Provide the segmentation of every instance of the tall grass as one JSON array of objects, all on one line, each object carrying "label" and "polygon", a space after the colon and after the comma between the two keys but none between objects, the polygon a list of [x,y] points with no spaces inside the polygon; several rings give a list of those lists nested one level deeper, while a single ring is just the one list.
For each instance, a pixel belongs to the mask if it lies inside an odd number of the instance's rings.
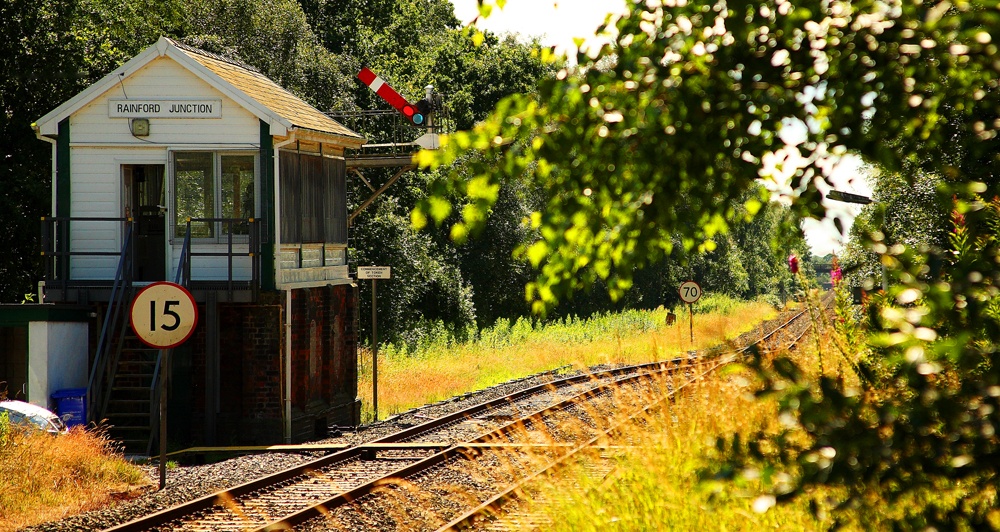
[{"label": "tall grass", "polygon": [[[479,331],[470,342],[457,342],[453,336],[441,335],[434,341],[412,346],[384,345],[379,350],[378,381],[380,418],[418,406],[544,371],[565,367],[583,368],[596,365],[644,362],[672,358],[689,350],[707,348],[734,338],[776,312],[767,302],[744,302],[714,297],[695,305],[693,317],[686,308],[675,311],[677,319],[674,325],[666,326],[667,309],[602,314],[586,319],[572,317],[544,323],[522,318],[515,321],[501,320],[491,327]],[[369,349],[360,352],[359,392],[364,404],[363,419],[372,420],[372,357]],[[701,313],[700,304],[711,305],[713,313]]]},{"label": "tall grass", "polygon": [[115,452],[109,440],[101,431],[86,431],[78,426],[65,435],[53,435],[11,424],[5,415],[0,415],[0,531],[16,530],[22,527],[57,519],[83,511],[100,507],[146,485],[146,479],[142,472]]},{"label": "tall grass", "polygon": [[664,410],[627,429],[611,443],[628,442],[615,460],[612,472],[606,477],[594,477],[587,474],[598,450],[583,454],[576,465],[539,488],[534,500],[556,502],[541,505],[541,509],[552,524],[545,529],[556,531],[718,530],[818,530],[830,525],[814,518],[805,502],[771,508],[772,501],[758,497],[759,487],[755,483],[701,482],[699,473],[706,465],[705,458],[713,454],[715,437],[736,432],[747,434],[773,426],[777,417],[774,403],[755,400],[730,379],[716,378],[703,383],[680,395],[675,402],[666,401]]},{"label": "tall grass", "polygon": [[[717,373],[663,402],[663,408],[633,424],[611,443],[622,446],[612,473],[605,477],[587,476],[588,466],[597,450],[585,453],[579,463],[537,488],[533,496],[551,524],[545,529],[559,531],[708,530],[817,530],[829,528],[833,521],[814,517],[805,499],[775,506],[772,498],[760,496],[761,488],[757,481],[744,479],[707,481],[701,477],[712,456],[716,456],[715,438],[737,434],[746,437],[760,431],[776,430],[779,422],[777,399],[755,397],[747,380],[737,373],[723,371]],[[823,353],[833,351],[840,340],[821,318],[815,321],[813,330],[820,333],[819,340],[782,354],[794,358],[803,367],[818,375]],[[854,378],[851,368],[835,363],[827,372],[849,380]],[[881,521],[881,516],[873,515],[870,520],[847,523],[851,528],[868,529]],[[837,500],[835,490],[815,491],[816,500]]]}]

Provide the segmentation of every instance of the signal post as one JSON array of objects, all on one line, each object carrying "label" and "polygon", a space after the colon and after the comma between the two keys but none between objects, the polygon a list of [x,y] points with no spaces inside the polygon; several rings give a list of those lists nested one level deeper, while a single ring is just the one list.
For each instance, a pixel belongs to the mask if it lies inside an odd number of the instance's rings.
[{"label": "signal post", "polygon": [[373,401],[374,421],[378,420],[377,388],[378,376],[378,367],[377,360],[378,350],[377,327],[377,308],[376,301],[377,279],[383,279],[387,280],[391,278],[391,267],[385,266],[360,266],[358,269],[358,279],[370,279],[372,282],[372,336],[373,368],[372,372],[373,386]]}]

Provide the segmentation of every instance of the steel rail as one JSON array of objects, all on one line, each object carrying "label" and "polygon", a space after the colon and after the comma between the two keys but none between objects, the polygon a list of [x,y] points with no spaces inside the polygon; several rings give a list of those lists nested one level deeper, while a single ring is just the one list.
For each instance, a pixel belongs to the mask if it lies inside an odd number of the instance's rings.
[{"label": "steel rail", "polygon": [[[468,459],[469,455],[464,444],[458,444],[422,460],[401,468],[384,476],[320,502],[315,503],[311,506],[260,528],[252,529],[256,532],[272,532],[282,530],[291,530],[297,525],[326,514],[335,509],[374,492],[383,486],[394,483],[398,479],[405,478],[432,468],[455,458]],[[520,419],[473,439],[469,443],[476,444],[507,435],[515,431],[527,422],[536,422],[543,419],[547,413],[558,411],[583,402],[594,396],[618,389],[623,385],[643,379],[656,377],[661,374],[691,367],[679,363],[667,369],[667,363],[657,363],[657,370],[620,377],[609,383],[587,390],[553,405],[545,407]],[[673,359],[679,362],[688,362],[684,359]],[[726,363],[718,360],[717,365]]]},{"label": "steel rail", "polygon": [[524,488],[543,475],[567,465],[569,461],[586,449],[597,448],[600,441],[619,431],[626,425],[632,422],[639,416],[647,413],[703,377],[713,372],[729,362],[719,360],[710,368],[671,391],[660,399],[635,412],[624,420],[586,442],[574,448],[564,455],[541,469],[529,475],[478,506],[439,528],[438,532],[454,530],[464,530],[475,525],[476,521],[482,518],[486,518],[488,514],[496,514],[500,512],[503,505],[510,500],[518,498],[517,494],[523,492]]},{"label": "steel rail", "polygon": [[[134,532],[149,529],[219,505],[223,502],[237,499],[277,484],[283,483],[337,463],[356,459],[371,450],[359,445],[317,459],[222,491],[207,495],[107,529],[106,532]],[[685,362],[679,358],[671,361],[647,363],[577,375],[535,386],[440,417],[365,443],[372,444],[383,444],[404,442],[429,432],[467,419],[471,419],[496,407],[510,405],[521,399],[553,390],[651,368],[674,362]]]},{"label": "steel rail", "polygon": [[[670,360],[646,363],[581,374],[538,385],[455,412],[353,447],[348,448],[291,468],[142,517],[108,529],[107,532],[128,532],[145,530],[223,505],[225,501],[233,501],[251,494],[337,464],[370,456],[379,449],[395,449],[388,444],[406,442],[433,431],[468,419],[472,419],[495,408],[511,405],[524,398],[563,388],[607,378],[614,378],[623,374],[634,373],[632,378],[636,379],[662,373],[667,365],[672,365],[671,372],[692,367],[699,357],[679,357]],[[451,457],[461,446],[437,454],[442,455],[439,461]],[[599,386],[578,394],[583,397],[589,397]],[[801,313],[768,334],[766,338],[798,317]],[[440,448],[444,443],[429,443],[429,447]],[[563,408],[568,400],[548,409]],[[259,530],[269,530],[273,523]],[[466,443],[476,445],[478,439]],[[351,492],[341,494],[349,497]],[[524,421],[516,421],[512,426]]]},{"label": "steel rail", "polygon": [[[720,367],[727,364],[735,359],[735,353],[727,357],[718,359],[714,365],[697,376],[635,412],[617,424],[537,471],[517,482],[498,494],[439,528],[438,532],[468,529],[474,527],[478,520],[487,518],[491,515],[497,515],[501,513],[503,505],[509,501],[519,499],[518,493],[523,493],[526,487],[543,475],[566,466],[576,456],[584,450],[597,448],[600,441],[621,430],[640,416],[645,415],[654,409],[658,408],[665,402],[672,399],[683,390],[695,382],[714,372]],[[807,311],[803,310],[795,315],[783,324],[763,337],[757,342],[740,350],[744,352],[755,346],[768,340],[804,315]],[[809,330],[805,327],[785,348],[792,349]]]}]

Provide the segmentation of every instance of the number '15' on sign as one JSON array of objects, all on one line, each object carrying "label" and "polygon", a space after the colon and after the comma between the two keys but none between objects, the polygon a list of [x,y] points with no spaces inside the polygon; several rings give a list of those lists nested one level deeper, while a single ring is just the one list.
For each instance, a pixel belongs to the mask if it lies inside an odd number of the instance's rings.
[{"label": "number '15' on sign", "polygon": [[[171,309],[172,307],[179,306],[182,301],[176,300],[163,301],[163,316],[169,317],[172,321],[172,324],[160,323],[159,327],[166,331],[174,331],[181,325],[181,319],[177,312]],[[150,314],[149,318],[150,322],[150,332],[155,332],[158,324],[158,317],[156,312],[158,301],[154,300],[150,300]]]},{"label": "number '15' on sign", "polygon": [[142,342],[151,347],[161,349],[169,349],[184,343],[193,333],[198,320],[198,310],[193,296],[184,287],[167,282],[149,284],[138,293],[132,303],[130,314],[130,321],[133,331]]}]

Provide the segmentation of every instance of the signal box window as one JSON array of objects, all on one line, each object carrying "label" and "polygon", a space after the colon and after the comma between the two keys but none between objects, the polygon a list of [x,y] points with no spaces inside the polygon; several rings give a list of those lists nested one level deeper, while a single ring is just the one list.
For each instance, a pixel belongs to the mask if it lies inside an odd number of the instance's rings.
[{"label": "signal box window", "polygon": [[[256,155],[209,152],[174,152],[174,179],[175,198],[174,219],[174,237],[183,238],[187,229],[187,219],[192,218],[191,230],[192,238],[206,238],[227,237],[230,231],[235,235],[247,235],[249,229],[247,220],[256,214]],[[220,221],[196,220],[198,219],[224,219]]]}]

